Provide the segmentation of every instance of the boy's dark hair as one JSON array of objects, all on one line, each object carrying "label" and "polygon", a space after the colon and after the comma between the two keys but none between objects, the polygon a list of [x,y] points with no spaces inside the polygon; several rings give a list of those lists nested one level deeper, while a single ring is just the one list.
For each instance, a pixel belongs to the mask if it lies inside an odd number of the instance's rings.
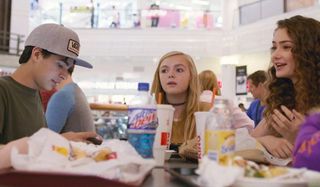
[{"label": "boy's dark hair", "polygon": [[253,85],[258,86],[260,82],[261,83],[264,83],[267,79],[267,73],[264,71],[260,70],[258,71],[257,71],[251,74],[247,77],[247,80],[251,80],[253,84]]},{"label": "boy's dark hair", "polygon": [[[30,58],[32,51],[34,47],[35,46],[26,46],[23,51],[19,59],[19,64],[27,63]],[[49,56],[55,54],[53,53],[52,53],[44,49],[43,50],[42,48],[41,53],[44,58],[48,58]]]},{"label": "boy's dark hair", "polygon": [[68,70],[69,75],[71,76],[74,70],[75,66],[76,65],[72,65]]}]

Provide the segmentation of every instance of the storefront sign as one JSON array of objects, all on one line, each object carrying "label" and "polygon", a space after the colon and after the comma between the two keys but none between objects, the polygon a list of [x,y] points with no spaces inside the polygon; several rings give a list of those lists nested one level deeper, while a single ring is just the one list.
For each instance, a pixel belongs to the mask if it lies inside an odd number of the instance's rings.
[{"label": "storefront sign", "polygon": [[246,81],[247,83],[247,66],[237,66],[236,69],[236,95],[246,95],[247,93],[247,86]]}]

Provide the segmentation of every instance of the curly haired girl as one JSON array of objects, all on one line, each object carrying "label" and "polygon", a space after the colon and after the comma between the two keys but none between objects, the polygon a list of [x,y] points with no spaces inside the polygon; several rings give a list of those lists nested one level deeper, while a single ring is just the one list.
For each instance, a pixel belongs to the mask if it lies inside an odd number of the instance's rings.
[{"label": "curly haired girl", "polygon": [[277,157],[286,158],[291,156],[295,139],[302,123],[309,110],[320,105],[320,26],[320,22],[314,19],[297,15],[291,18],[278,21],[277,26],[274,32],[271,51],[271,58],[272,66],[268,69],[269,79],[267,83],[269,93],[266,99],[266,108],[264,118],[259,126],[253,131],[252,135],[258,139],[267,149],[272,154]]}]

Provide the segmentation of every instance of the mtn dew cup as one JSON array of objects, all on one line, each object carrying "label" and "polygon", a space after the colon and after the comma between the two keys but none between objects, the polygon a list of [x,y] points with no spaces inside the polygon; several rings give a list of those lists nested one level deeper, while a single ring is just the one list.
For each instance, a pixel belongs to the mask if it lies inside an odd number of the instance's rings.
[{"label": "mtn dew cup", "polygon": [[208,116],[206,120],[205,141],[205,153],[209,159],[216,161],[220,164],[225,165],[231,165],[232,159],[235,149],[235,130],[232,129],[231,124],[230,111],[228,105],[229,100],[221,99],[216,99],[214,105],[213,111],[213,115]]},{"label": "mtn dew cup", "polygon": [[156,133],[156,129],[158,124],[157,117],[157,110],[156,105],[152,105],[136,106],[134,105],[130,106],[129,104],[128,115],[128,140],[130,143],[142,157],[147,158],[153,158],[153,145]]}]

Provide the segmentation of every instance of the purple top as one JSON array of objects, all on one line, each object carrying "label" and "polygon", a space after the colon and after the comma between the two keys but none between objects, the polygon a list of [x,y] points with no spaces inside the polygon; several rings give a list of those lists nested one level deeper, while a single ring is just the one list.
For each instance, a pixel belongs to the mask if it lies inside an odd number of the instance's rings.
[{"label": "purple top", "polygon": [[311,115],[307,118],[303,125],[302,125],[296,140],[293,154],[294,156],[293,166],[298,168],[303,167],[305,167],[312,170],[320,171],[320,160],[319,162],[320,156],[320,113],[319,113]]}]

